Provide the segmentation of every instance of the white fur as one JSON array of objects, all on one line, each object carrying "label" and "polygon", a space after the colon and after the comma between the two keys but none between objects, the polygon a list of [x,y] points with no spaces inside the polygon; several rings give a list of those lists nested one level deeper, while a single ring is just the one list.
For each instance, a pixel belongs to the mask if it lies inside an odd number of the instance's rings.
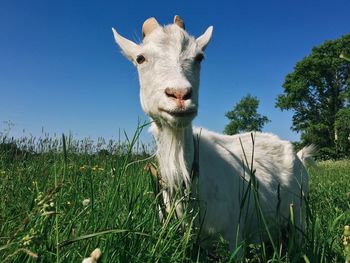
[{"label": "white fur", "polygon": [[317,147],[314,145],[309,145],[300,150],[297,154],[298,158],[301,160],[304,165],[308,167],[311,166],[316,166],[316,164],[313,157],[316,151],[317,151]]},{"label": "white fur", "polygon": [[[251,174],[247,166],[252,166],[256,170],[261,208],[270,226],[274,229],[279,223],[283,224],[289,219],[290,204],[294,205],[296,225],[302,228],[305,215],[303,211],[304,204],[302,195],[307,195],[308,187],[307,173],[301,161],[297,156],[291,143],[281,140],[275,135],[263,133],[254,133],[254,154],[252,138],[250,133],[228,136],[215,133],[199,128],[192,128],[191,122],[196,115],[198,107],[198,98],[200,63],[194,59],[198,54],[203,53],[211,38],[213,27],[209,27],[203,35],[195,39],[177,25],[173,24],[163,27],[158,27],[138,45],[122,37],[114,30],[115,39],[124,53],[137,67],[141,86],[140,95],[142,108],[153,121],[151,129],[156,141],[158,149],[157,155],[161,175],[167,186],[164,196],[165,200],[173,201],[175,190],[184,186],[192,189],[198,196],[203,224],[201,235],[203,240],[221,235],[230,242],[232,248],[245,237],[257,243],[260,239],[257,211],[252,193],[245,210],[247,213],[244,219],[240,215],[240,205]],[[165,93],[166,88],[189,89],[193,92],[191,98],[184,101],[184,108],[179,108],[174,99],[168,97]],[[199,184],[196,192],[190,177],[195,151],[193,139],[199,137]],[[147,59],[143,64],[137,64],[136,57],[141,54]],[[177,115],[182,112],[182,116]]]}]

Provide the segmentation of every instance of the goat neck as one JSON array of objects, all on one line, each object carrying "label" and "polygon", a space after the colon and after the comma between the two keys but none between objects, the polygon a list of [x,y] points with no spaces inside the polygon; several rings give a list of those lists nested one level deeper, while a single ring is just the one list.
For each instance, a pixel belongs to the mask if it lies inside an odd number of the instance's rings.
[{"label": "goat neck", "polygon": [[186,127],[175,129],[167,125],[161,125],[153,123],[151,130],[155,138],[157,146],[157,157],[159,164],[159,168],[161,176],[170,192],[173,193],[185,185],[186,188],[190,187],[191,181],[191,173],[194,156],[194,146],[192,126],[190,124]]}]

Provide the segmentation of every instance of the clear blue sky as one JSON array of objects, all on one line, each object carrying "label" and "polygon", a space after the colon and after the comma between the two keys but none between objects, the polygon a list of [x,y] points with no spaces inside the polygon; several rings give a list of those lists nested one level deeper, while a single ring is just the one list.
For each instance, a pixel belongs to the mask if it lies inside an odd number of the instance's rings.
[{"label": "clear blue sky", "polygon": [[[253,1],[70,1],[65,0],[55,1],[40,0],[32,1],[2,0],[0,4],[0,130],[5,129],[4,121],[10,120],[14,123],[13,134],[20,135],[23,129],[34,135],[40,135],[42,127],[51,134],[72,131],[76,137],[94,137],[117,138],[119,127],[131,134],[139,120],[147,120],[140,106],[137,74],[131,63],[121,55],[112,37],[111,26],[115,27],[121,34],[136,41],[140,39],[141,24],[152,15],[162,24],[171,23],[174,15],[178,14],[184,19],[188,31],[198,37],[210,25],[214,25],[214,32],[202,68],[199,115],[193,124],[221,132],[227,123],[224,113],[248,93],[260,98],[260,112],[273,120],[263,130],[275,133],[284,139],[297,140],[299,136],[290,130],[292,113],[282,112],[274,107],[276,96],[282,92],[282,85],[285,75],[291,72],[295,63],[310,53],[313,46],[320,45],[326,40],[338,38],[350,31],[350,0],[323,0]],[[141,137],[145,140],[151,140],[146,131]]]}]

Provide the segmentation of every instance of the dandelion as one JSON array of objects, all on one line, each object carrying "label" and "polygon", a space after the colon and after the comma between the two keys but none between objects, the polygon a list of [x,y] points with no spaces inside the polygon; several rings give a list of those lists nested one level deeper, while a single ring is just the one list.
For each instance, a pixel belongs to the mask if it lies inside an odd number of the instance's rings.
[{"label": "dandelion", "polygon": [[89,205],[90,201],[90,199],[84,199],[82,202],[83,206],[85,207]]},{"label": "dandelion", "polygon": [[96,263],[100,257],[101,255],[101,250],[98,248],[96,248],[90,255],[90,257],[86,258],[81,262],[83,263]]}]

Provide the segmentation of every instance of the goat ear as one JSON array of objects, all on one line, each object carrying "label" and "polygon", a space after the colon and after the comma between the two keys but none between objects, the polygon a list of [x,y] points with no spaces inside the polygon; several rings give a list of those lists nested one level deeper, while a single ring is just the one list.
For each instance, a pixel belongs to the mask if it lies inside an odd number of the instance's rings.
[{"label": "goat ear", "polygon": [[112,27],[113,34],[116,42],[119,46],[126,57],[135,64],[135,60],[137,56],[140,52],[140,48],[139,45],[138,45],[132,41],[125,38],[118,34],[118,32],[113,28]]},{"label": "goat ear", "polygon": [[205,33],[201,35],[201,36],[196,39],[197,44],[201,50],[205,50],[212,36],[213,28],[213,26],[210,26],[205,32]]}]

